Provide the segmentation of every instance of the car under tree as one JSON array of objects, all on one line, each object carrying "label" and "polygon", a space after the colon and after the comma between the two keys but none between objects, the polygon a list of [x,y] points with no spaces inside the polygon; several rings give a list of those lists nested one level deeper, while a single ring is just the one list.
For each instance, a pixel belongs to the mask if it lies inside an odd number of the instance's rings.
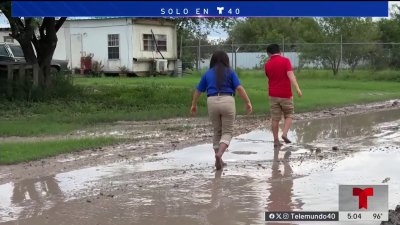
[{"label": "car under tree", "polygon": [[[25,59],[23,51],[20,45],[13,43],[9,43],[3,42],[5,43],[0,43],[0,61],[15,62],[25,62]],[[51,68],[52,72],[59,72],[63,71],[64,72],[69,71],[68,64],[69,63],[67,60],[63,60],[53,59],[51,62]]]}]

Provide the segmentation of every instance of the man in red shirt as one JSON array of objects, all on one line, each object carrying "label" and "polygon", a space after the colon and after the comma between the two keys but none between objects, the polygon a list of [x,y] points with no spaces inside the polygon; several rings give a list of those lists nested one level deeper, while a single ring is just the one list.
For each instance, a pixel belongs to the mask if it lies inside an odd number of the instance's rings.
[{"label": "man in red shirt", "polygon": [[279,46],[276,44],[272,44],[267,47],[267,52],[269,59],[265,65],[265,73],[268,79],[269,97],[270,107],[272,122],[272,130],[274,138],[274,147],[279,147],[281,144],[278,137],[279,123],[283,114],[285,119],[282,137],[285,143],[291,143],[287,136],[287,135],[292,123],[292,116],[294,112],[294,108],[292,95],[291,84],[293,84],[300,98],[302,94],[293,71],[290,60],[288,58],[281,56]]}]

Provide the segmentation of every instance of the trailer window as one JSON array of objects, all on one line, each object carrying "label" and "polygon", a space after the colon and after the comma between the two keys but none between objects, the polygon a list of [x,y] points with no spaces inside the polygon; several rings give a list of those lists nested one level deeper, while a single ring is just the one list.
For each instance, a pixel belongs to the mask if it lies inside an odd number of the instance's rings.
[{"label": "trailer window", "polygon": [[[152,34],[143,34],[143,43],[144,51],[156,51],[156,48]],[[167,36],[165,35],[161,35],[157,34],[156,33],[155,38],[157,42],[158,49],[161,51],[167,51]]]},{"label": "trailer window", "polygon": [[108,37],[108,59],[119,59],[119,34],[109,34]]}]

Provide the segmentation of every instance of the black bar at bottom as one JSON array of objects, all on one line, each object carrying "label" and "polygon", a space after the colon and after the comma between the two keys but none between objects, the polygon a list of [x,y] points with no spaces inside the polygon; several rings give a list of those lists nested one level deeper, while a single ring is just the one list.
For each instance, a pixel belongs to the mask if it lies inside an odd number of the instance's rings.
[{"label": "black bar at bottom", "polygon": [[265,221],[339,221],[339,212],[314,212],[316,211],[310,212],[296,211],[292,211],[290,212],[265,212]]}]

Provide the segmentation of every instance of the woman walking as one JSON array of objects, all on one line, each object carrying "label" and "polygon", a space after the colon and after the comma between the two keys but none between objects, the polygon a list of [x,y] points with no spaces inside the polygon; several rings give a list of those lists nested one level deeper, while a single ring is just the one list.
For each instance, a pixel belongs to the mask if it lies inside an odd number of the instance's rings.
[{"label": "woman walking", "polygon": [[209,117],[212,123],[214,132],[213,145],[216,160],[215,165],[217,170],[221,169],[223,165],[222,156],[229,145],[232,138],[233,129],[236,111],[234,95],[236,90],[245,103],[245,106],[248,113],[252,113],[252,106],[244,88],[242,86],[236,73],[230,68],[228,55],[223,51],[217,51],[211,56],[210,67],[208,71],[204,73],[193,96],[191,110],[192,114],[196,114],[197,110],[197,101],[202,92],[207,92],[207,104]]}]

